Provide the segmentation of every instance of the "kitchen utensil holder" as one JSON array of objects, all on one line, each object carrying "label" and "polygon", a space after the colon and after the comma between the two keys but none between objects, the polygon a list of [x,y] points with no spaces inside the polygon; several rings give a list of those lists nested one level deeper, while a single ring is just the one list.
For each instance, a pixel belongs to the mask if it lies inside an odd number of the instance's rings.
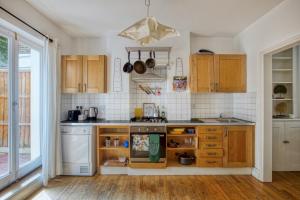
[{"label": "kitchen utensil holder", "polygon": [[123,90],[122,85],[122,68],[121,59],[117,57],[117,58],[114,59],[114,63],[113,80],[113,92],[121,92]]}]

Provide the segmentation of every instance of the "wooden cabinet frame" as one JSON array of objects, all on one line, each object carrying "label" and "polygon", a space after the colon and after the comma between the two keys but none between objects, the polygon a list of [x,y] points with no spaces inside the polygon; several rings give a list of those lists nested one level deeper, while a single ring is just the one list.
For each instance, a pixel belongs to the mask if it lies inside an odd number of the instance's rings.
[{"label": "wooden cabinet frame", "polygon": [[61,79],[62,93],[103,93],[107,92],[107,59],[105,55],[97,55],[93,56],[89,55],[84,56],[78,55],[76,56],[62,56],[62,70]]},{"label": "wooden cabinet frame", "polygon": [[246,92],[246,77],[247,79],[246,70],[246,55],[228,55],[224,54],[220,55],[203,55],[195,54],[190,56],[190,88],[193,93],[199,93],[222,92]]}]

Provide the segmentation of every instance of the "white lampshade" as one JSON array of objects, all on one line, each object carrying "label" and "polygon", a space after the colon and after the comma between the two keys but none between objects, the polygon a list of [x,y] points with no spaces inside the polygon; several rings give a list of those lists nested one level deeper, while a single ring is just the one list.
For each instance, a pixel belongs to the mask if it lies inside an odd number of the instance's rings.
[{"label": "white lampshade", "polygon": [[155,17],[147,17],[137,22],[120,33],[118,34],[119,36],[127,38],[138,41],[141,45],[145,45],[162,39],[181,35],[175,30],[176,29],[164,25],[159,23],[156,19]]}]

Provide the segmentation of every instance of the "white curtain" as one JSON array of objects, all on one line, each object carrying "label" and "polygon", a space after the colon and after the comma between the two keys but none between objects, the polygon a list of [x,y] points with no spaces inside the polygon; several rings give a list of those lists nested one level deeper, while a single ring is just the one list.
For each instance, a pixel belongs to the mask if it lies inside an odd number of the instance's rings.
[{"label": "white curtain", "polygon": [[57,40],[55,40],[51,43],[45,38],[44,59],[42,74],[42,79],[43,109],[43,120],[42,155],[42,165],[43,183],[46,187],[49,179],[53,178],[57,175],[60,175],[62,171],[61,146],[61,138],[59,126],[60,112],[59,114],[60,106],[60,72],[59,68],[60,64],[60,55]]}]

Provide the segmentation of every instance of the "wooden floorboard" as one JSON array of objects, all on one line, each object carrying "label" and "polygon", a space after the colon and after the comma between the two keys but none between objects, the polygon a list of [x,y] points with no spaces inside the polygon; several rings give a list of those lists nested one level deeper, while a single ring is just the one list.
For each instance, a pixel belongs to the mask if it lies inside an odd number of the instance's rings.
[{"label": "wooden floorboard", "polygon": [[35,200],[92,200],[96,199],[103,200],[220,200],[242,200],[246,199],[265,200],[293,200],[300,199],[300,172],[273,172],[273,183],[261,183],[251,176],[149,176],[99,175],[92,177],[75,177],[61,176],[51,180],[47,188],[43,188],[28,199]]}]

